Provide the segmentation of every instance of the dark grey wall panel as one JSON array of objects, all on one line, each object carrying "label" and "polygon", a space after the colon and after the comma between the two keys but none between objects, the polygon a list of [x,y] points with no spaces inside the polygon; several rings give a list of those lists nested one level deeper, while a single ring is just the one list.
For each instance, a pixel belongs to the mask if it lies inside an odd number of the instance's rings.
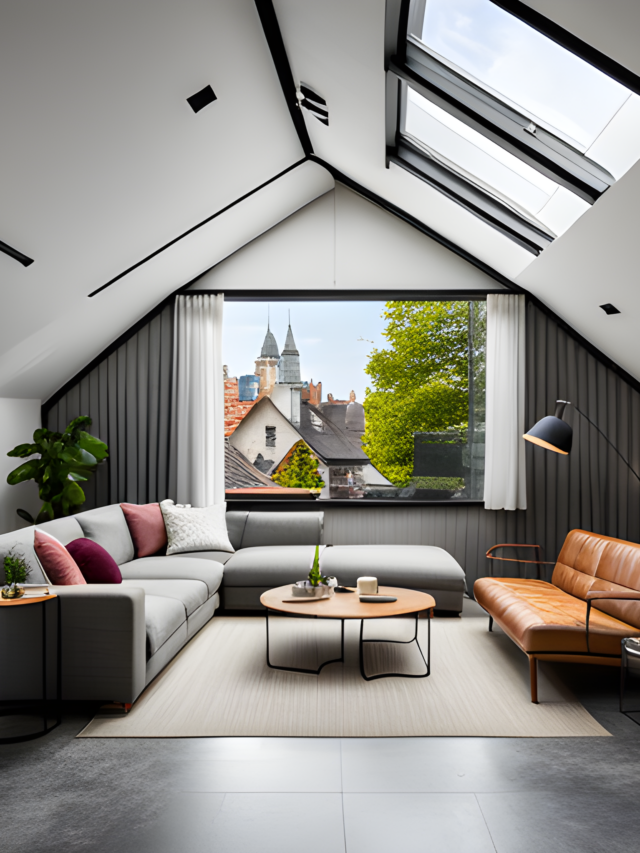
[{"label": "dark grey wall panel", "polygon": [[109,445],[110,457],[106,464],[100,466],[96,475],[85,487],[87,497],[86,508],[124,501],[142,503],[174,497],[170,423],[173,344],[173,305],[168,305],[124,343],[96,366],[51,407],[46,417],[48,428],[62,431],[70,420],[80,415],[89,415],[93,420],[91,431]]},{"label": "dark grey wall panel", "polygon": [[[567,458],[527,444],[528,510],[515,512],[489,511],[475,505],[326,508],[325,541],[335,544],[382,543],[433,544],[449,550],[466,570],[470,587],[475,579],[489,572],[485,551],[498,542],[538,543],[544,547],[547,560],[555,560],[568,530],[578,527],[634,541],[640,541],[640,484],[600,435],[570,408],[567,415],[574,427],[574,448]],[[52,428],[61,429],[75,416],[88,413],[94,420],[93,431],[110,445],[111,458],[87,489],[87,508],[118,501],[144,502],[174,497],[175,469],[171,463],[171,384],[173,309],[166,307],[82,379],[51,408],[47,421]],[[640,468],[640,394],[535,305],[527,305],[527,427],[552,410],[557,397],[575,403],[591,417],[639,472]],[[493,565],[501,574],[518,574],[517,564],[501,563]],[[614,329],[615,318],[603,318]]]}]

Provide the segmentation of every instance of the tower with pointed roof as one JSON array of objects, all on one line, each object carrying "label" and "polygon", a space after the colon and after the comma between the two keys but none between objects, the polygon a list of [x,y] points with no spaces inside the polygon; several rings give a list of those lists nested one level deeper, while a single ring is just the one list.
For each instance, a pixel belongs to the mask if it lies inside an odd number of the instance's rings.
[{"label": "tower with pointed roof", "polygon": [[255,362],[255,374],[260,376],[259,393],[269,393],[276,383],[277,373],[277,369],[280,358],[277,343],[268,323],[267,333],[264,340],[259,358]]},{"label": "tower with pointed roof", "polygon": [[301,384],[300,356],[296,346],[291,327],[290,320],[284,348],[281,355],[278,367],[278,384]]}]

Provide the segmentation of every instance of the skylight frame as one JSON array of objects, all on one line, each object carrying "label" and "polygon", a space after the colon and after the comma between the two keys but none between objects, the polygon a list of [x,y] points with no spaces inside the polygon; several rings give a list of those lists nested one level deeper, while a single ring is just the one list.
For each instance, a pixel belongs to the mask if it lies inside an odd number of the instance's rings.
[{"label": "skylight frame", "polygon": [[[548,245],[549,235],[535,232],[537,223],[516,215],[508,204],[501,206],[500,201],[473,184],[462,175],[442,181],[442,170],[434,167],[434,160],[403,136],[403,101],[407,85],[437,106],[587,203],[592,204],[617,180],[606,169],[539,123],[535,124],[535,133],[527,132],[533,120],[515,105],[475,82],[410,35],[418,19],[422,21],[427,0],[401,0],[397,5],[395,53],[387,35],[390,50],[386,48],[387,88],[387,164],[393,162],[440,190],[535,254]],[[528,20],[517,0],[491,0],[495,4],[636,93],[640,93],[640,79],[536,13],[533,20]]]}]

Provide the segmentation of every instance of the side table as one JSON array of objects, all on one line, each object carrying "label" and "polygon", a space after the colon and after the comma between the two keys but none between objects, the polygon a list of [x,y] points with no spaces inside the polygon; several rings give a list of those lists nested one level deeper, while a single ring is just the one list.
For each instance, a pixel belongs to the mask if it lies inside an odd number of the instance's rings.
[{"label": "side table", "polygon": [[[54,593],[46,596],[28,597],[17,599],[0,599],[0,617],[9,612],[7,608],[23,608],[40,606],[41,612],[41,662],[42,696],[40,700],[31,700],[16,704],[8,708],[0,708],[0,716],[19,715],[24,714],[27,709],[33,708],[34,704],[40,704],[42,719],[42,728],[34,732],[22,735],[0,738],[0,744],[15,743],[37,738],[47,734],[59,725],[61,721],[61,633],[60,600]],[[51,607],[56,607],[57,613],[56,643],[55,647],[56,671],[55,722],[49,726],[49,708],[51,700],[48,696],[47,681],[47,610]],[[5,668],[3,677],[7,674]]]}]

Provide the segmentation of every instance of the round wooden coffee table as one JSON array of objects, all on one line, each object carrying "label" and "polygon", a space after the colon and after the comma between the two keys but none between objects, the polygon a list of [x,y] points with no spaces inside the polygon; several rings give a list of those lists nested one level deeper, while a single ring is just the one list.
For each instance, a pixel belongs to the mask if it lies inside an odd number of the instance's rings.
[{"label": "round wooden coffee table", "polygon": [[[263,592],[260,601],[266,609],[267,663],[269,667],[285,671],[318,674],[328,664],[340,662],[344,663],[344,620],[361,620],[359,639],[359,660],[361,676],[367,681],[389,677],[424,678],[430,674],[430,629],[431,617],[436,604],[435,599],[429,594],[401,588],[379,587],[379,594],[398,598],[395,602],[366,603],[360,602],[358,593],[336,593],[328,599],[291,601],[291,584]],[[269,653],[269,613],[283,615],[321,619],[341,620],[341,657],[326,661],[316,670],[279,666],[271,663]],[[427,671],[421,675],[398,673],[394,672],[367,676],[364,669],[363,653],[364,643],[387,643],[416,644]],[[415,636],[407,641],[363,639],[364,620],[372,619],[391,618],[410,615],[415,618]],[[428,619],[428,639],[426,660],[418,641],[418,620],[420,613],[427,611]]]}]

